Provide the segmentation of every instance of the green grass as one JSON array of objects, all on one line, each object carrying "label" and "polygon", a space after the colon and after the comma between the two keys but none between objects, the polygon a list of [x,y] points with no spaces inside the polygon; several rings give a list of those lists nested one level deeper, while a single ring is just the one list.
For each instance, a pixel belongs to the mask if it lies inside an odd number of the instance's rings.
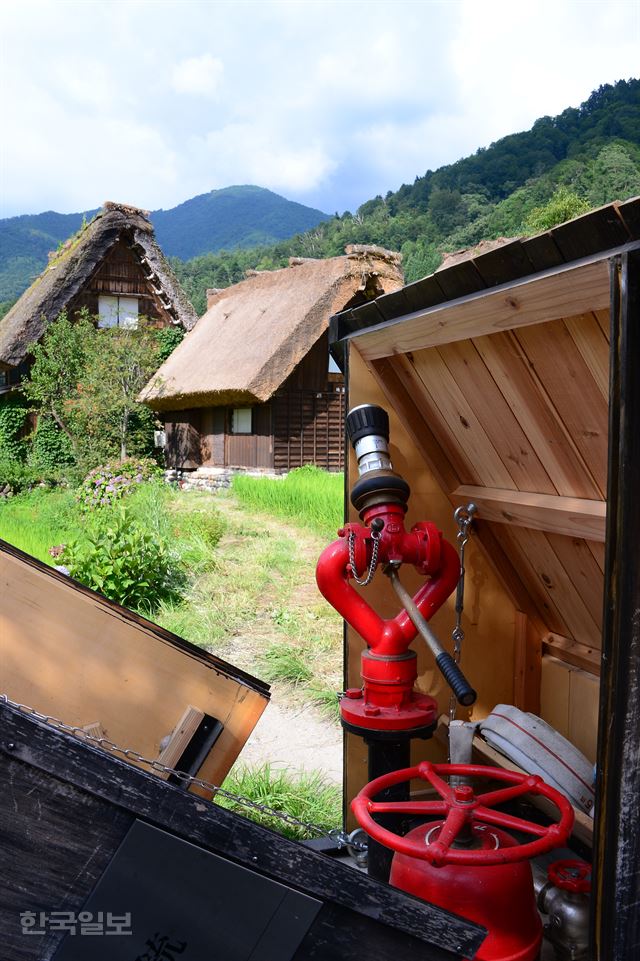
[{"label": "green grass", "polygon": [[260,478],[238,475],[233,478],[232,491],[243,505],[260,512],[289,518],[297,524],[305,526],[329,539],[334,539],[336,530],[343,524],[344,474],[331,473],[309,466],[292,471],[282,480],[270,478]]},{"label": "green grass", "polygon": [[55,564],[54,560],[49,553],[49,548],[68,542],[79,530],[79,514],[73,493],[68,490],[43,490],[36,490],[9,498],[0,499],[0,537],[4,540],[48,564]]},{"label": "green grass", "polygon": [[[249,799],[277,811],[284,812],[300,820],[317,825],[325,831],[337,828],[341,825],[341,791],[328,782],[317,772],[293,772],[288,769],[275,769],[267,764],[259,767],[235,766],[222,785],[225,790]],[[218,795],[215,800],[220,806],[233,810],[289,838],[303,840],[317,835],[301,827],[290,825],[271,815],[262,813]]]}]

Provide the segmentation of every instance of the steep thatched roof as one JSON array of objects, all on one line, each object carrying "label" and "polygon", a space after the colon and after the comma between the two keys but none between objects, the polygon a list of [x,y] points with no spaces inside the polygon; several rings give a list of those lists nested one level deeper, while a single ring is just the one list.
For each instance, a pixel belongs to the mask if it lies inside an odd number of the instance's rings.
[{"label": "steep thatched roof", "polygon": [[152,225],[146,212],[134,207],[107,202],[94,219],[65,244],[58,254],[53,256],[45,269],[0,322],[0,364],[15,367],[26,358],[29,345],[40,340],[48,324],[67,306],[86,284],[116,242],[123,237],[140,259],[144,271],[174,323],[180,324],[190,331],[197,321],[197,316],[155,239]]},{"label": "steep thatched roof", "polygon": [[271,397],[328,327],[329,317],[349,304],[358,293],[369,297],[399,289],[403,280],[399,255],[376,247],[351,246],[346,248],[346,255],[325,260],[292,258],[289,267],[275,271],[255,272],[246,280],[214,294],[206,314],[167,360],[141,394],[140,399],[156,410],[172,410],[232,403],[264,402]]}]

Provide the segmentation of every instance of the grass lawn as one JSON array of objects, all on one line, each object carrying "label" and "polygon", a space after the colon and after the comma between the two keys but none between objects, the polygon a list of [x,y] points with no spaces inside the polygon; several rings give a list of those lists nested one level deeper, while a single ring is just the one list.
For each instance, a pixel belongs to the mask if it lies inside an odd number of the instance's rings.
[{"label": "grass lawn", "polygon": [[[337,692],[342,686],[342,621],[316,590],[314,572],[317,557],[342,521],[342,478],[320,479],[302,474],[297,486],[288,481],[255,482],[258,492],[254,500],[248,485],[230,495],[177,491],[160,482],[145,483],[119,502],[121,506],[97,508],[84,514],[72,490],[37,490],[0,500],[0,537],[49,564],[64,563],[48,554],[51,547],[67,544],[92,525],[97,514],[106,517],[122,509],[153,538],[154,544],[166,544],[179,573],[179,592],[170,600],[161,600],[151,612],[141,607],[140,612],[179,635],[281,688],[289,704],[315,704],[331,724],[338,720]],[[318,775],[239,765],[230,775],[225,788],[330,829],[340,824],[340,791]],[[330,509],[314,507],[311,491],[323,485],[334,494]],[[286,833],[282,824],[268,817],[261,822]],[[269,482],[284,494],[279,502],[268,488]],[[248,816],[253,816],[247,809],[237,808]]]}]

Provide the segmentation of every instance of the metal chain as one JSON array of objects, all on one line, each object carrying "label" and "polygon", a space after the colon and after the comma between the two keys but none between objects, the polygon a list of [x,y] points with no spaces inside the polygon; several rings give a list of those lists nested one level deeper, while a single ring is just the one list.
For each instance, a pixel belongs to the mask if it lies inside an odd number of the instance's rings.
[{"label": "metal chain", "polygon": [[[453,652],[453,657],[456,664],[460,663],[462,646],[465,635],[462,625],[462,617],[464,606],[465,570],[465,548],[469,538],[469,533],[477,508],[475,504],[471,502],[464,506],[459,506],[454,513],[454,519],[458,526],[457,540],[460,563],[460,575],[457,587],[455,608],[456,616],[456,623],[451,635],[454,643]],[[453,693],[450,698],[449,709],[449,717],[451,721],[455,720],[457,707],[456,697]]]},{"label": "metal chain", "polygon": [[[103,749],[148,766],[154,771],[177,777],[184,787],[194,785],[258,812],[275,818],[294,827],[300,827],[321,837],[327,837],[333,840],[339,848],[348,846],[357,850],[363,846],[361,842],[352,838],[353,832],[349,834],[339,829],[329,831],[315,824],[297,818],[259,803],[243,796],[234,794],[219,786],[189,774],[164,765],[156,759],[148,759],[133,749],[121,747],[109,739],[91,734],[81,727],[70,725],[53,716],[40,713],[35,708],[12,700],[5,694],[0,694],[0,702],[9,706],[82,740],[95,743]],[[213,805],[214,798],[204,799]]]},{"label": "metal chain", "polygon": [[372,530],[370,535],[373,542],[371,558],[368,571],[364,577],[360,577],[357,572],[355,561],[355,547],[356,535],[354,531],[350,529],[348,540],[349,558],[349,562],[353,579],[361,586],[367,586],[373,578],[377,567],[379,550],[380,532]]}]

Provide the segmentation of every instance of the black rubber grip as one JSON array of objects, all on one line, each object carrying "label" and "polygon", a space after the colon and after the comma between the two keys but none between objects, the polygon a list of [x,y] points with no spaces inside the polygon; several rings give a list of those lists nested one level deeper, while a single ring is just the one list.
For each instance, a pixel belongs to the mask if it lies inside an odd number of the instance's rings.
[{"label": "black rubber grip", "polygon": [[364,436],[372,435],[381,436],[389,441],[389,418],[387,412],[377,405],[365,404],[351,410],[348,414],[346,420],[347,432],[350,440],[353,445]]},{"label": "black rubber grip", "polygon": [[472,688],[450,653],[444,651],[436,657],[436,664],[454,693],[457,700],[460,704],[467,707],[472,705],[476,701],[477,697],[476,691]]}]

